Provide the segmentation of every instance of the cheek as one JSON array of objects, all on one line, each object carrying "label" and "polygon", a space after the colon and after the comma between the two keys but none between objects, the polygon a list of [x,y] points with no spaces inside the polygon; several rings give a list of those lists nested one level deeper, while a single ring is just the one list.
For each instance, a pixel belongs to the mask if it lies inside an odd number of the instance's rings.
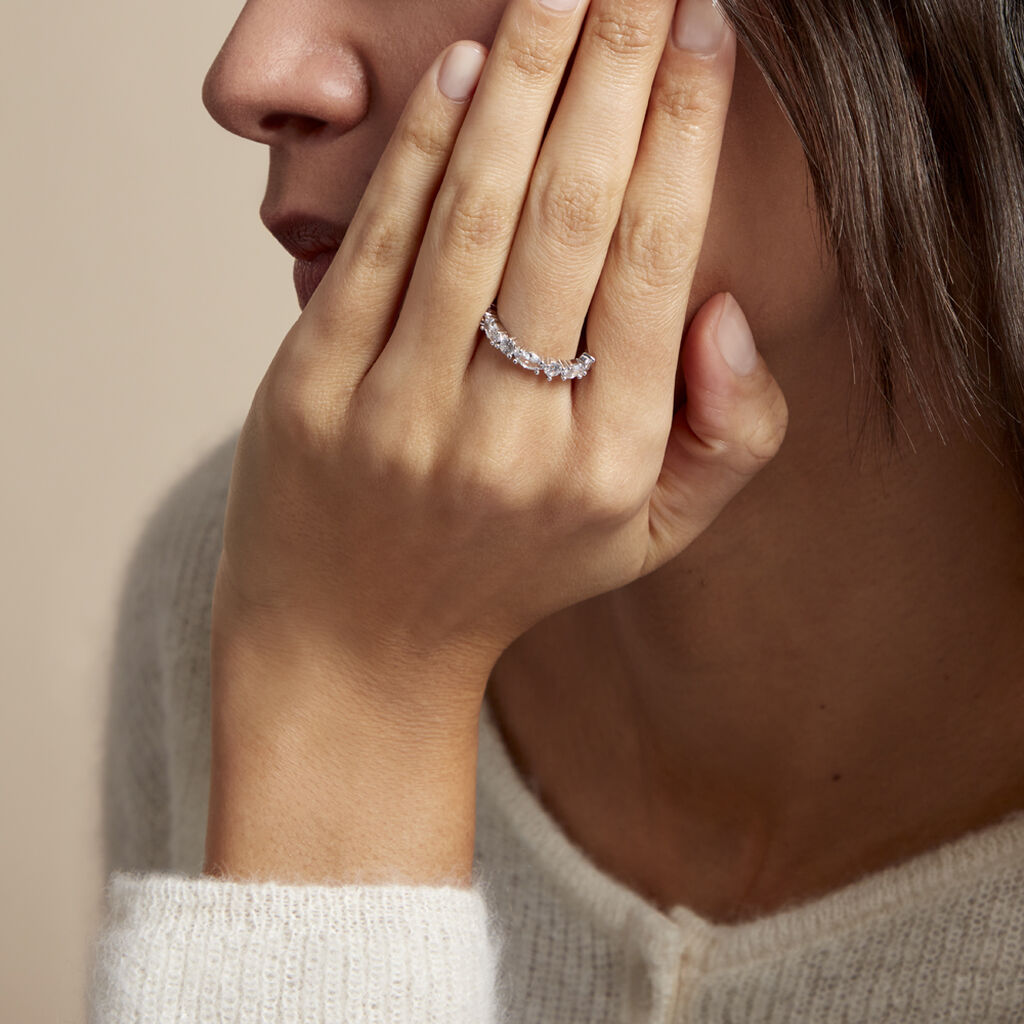
[{"label": "cheek", "polygon": [[457,40],[472,40],[491,47],[508,0],[421,0],[416,8],[399,21],[396,38],[416,49],[416,58],[411,53],[402,55],[406,64],[413,63],[425,69],[444,48]]},{"label": "cheek", "polygon": [[744,309],[762,351],[774,366],[791,351],[793,336],[814,338],[826,330],[839,310],[835,261],[819,240],[815,200],[804,154],[798,139],[755,66],[742,48],[738,49],[736,75],[704,244],[691,293],[688,318],[716,292],[729,289]]},{"label": "cheek", "polygon": [[[508,0],[462,0],[450,5],[450,10],[457,15],[461,28],[459,38],[471,39],[490,47],[496,35],[498,26],[508,4]],[[437,0],[430,0],[432,6]]]},{"label": "cheek", "polygon": [[418,0],[412,7],[395,8],[393,17],[389,16],[387,32],[379,32],[379,13],[372,16],[378,20],[377,42],[374,47],[374,63],[378,70],[381,108],[386,107],[388,128],[380,131],[384,142],[397,122],[408,98],[416,85],[438,55],[451,44],[460,40],[473,40],[490,48],[508,0]]}]

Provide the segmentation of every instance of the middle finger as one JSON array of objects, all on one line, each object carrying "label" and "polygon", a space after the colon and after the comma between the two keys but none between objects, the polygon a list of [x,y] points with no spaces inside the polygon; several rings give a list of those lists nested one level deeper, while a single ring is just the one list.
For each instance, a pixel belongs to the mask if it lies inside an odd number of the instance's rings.
[{"label": "middle finger", "polygon": [[[508,332],[548,359],[571,360],[576,354],[580,332],[603,268],[635,162],[654,80],[665,46],[675,4],[664,0],[594,0],[580,45],[579,55],[537,162],[498,297],[499,315]],[[507,375],[508,369],[482,351],[474,372]]]}]

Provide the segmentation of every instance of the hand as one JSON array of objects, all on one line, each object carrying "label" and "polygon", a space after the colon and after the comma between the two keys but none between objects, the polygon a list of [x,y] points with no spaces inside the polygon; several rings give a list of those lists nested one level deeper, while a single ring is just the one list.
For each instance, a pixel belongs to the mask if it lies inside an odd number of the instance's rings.
[{"label": "hand", "polygon": [[[333,264],[289,333],[259,387],[239,442],[231,485],[216,603],[279,630],[275,635],[341,653],[350,665],[379,665],[375,687],[388,675],[386,667],[452,661],[489,667],[511,641],[552,612],[629,583],[678,555],[777,451],[787,424],[785,403],[733,299],[721,292],[698,310],[682,343],[687,303],[706,225],[735,62],[735,39],[730,30],[714,53],[685,52],[673,43],[671,0],[591,0],[579,51],[549,131],[545,126],[588,7],[561,14],[530,0],[510,0],[472,102],[456,102],[439,89],[439,72],[454,47],[417,85]],[[576,355],[586,317],[585,348],[597,359],[586,380],[553,383],[510,364],[477,331],[481,315],[496,296],[502,322],[524,345],[550,359]],[[674,412],[676,371],[683,370],[687,400]],[[450,93],[452,64],[440,76]]]}]

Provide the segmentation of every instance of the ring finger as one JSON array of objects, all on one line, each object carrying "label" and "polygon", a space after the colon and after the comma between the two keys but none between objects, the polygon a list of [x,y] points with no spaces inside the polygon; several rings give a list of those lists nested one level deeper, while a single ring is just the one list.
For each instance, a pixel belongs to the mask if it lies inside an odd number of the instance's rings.
[{"label": "ring finger", "polygon": [[[508,331],[545,358],[568,360],[575,356],[581,328],[602,271],[639,146],[652,85],[664,48],[675,5],[665,0],[594,0],[569,81],[534,171],[527,198],[498,297],[499,316]],[[472,372],[508,378],[508,371],[492,354],[482,350]]]}]

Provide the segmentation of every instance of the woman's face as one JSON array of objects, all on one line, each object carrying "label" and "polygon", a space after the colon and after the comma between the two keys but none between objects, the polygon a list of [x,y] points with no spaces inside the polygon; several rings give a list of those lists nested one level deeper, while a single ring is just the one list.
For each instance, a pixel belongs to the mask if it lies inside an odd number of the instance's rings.
[{"label": "woman's face", "polygon": [[[443,48],[460,38],[491,44],[508,0],[248,0],[206,77],[202,98],[211,115],[229,131],[268,145],[270,154],[268,186],[259,214],[271,230],[283,217],[299,214],[321,218],[343,229],[350,221],[412,88]],[[742,47],[738,47],[735,81],[707,231],[690,298],[688,318],[717,291],[731,290],[744,309],[760,346],[786,390],[789,378],[817,378],[814,354],[838,307],[833,262],[818,255],[814,199],[801,146],[762,78]]]}]

